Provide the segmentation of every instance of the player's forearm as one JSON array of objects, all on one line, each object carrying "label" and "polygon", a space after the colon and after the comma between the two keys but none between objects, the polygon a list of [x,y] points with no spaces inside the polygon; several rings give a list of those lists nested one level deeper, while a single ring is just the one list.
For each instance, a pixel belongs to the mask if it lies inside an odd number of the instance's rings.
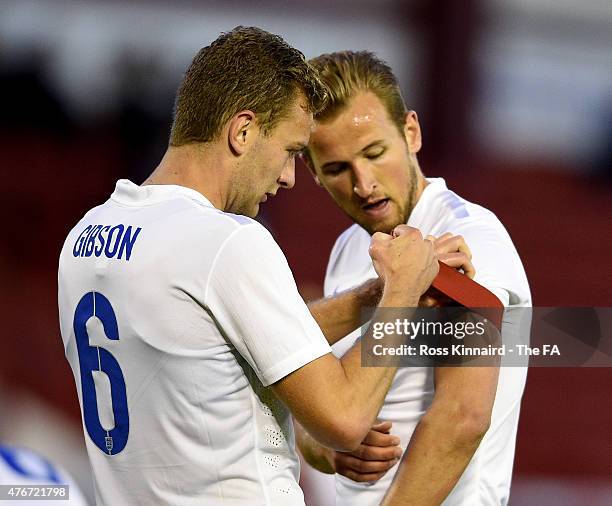
[{"label": "player's forearm", "polygon": [[424,416],[417,426],[393,482],[380,506],[415,505],[423,506],[432,505],[439,505],[450,493],[469,463],[488,428],[488,422],[471,418],[460,413],[450,413],[444,410],[443,406],[436,407],[432,405],[432,409]]},{"label": "player's forearm", "polygon": [[297,446],[304,459],[310,466],[319,471],[328,474],[334,474],[334,470],[327,456],[328,449],[319,443],[307,433],[307,432],[294,418],[294,426]]},{"label": "player's forearm", "polygon": [[333,344],[358,328],[362,322],[362,309],[376,306],[380,298],[381,292],[381,284],[379,279],[368,281],[353,289],[343,292],[332,297],[325,298],[309,303],[308,308],[330,344]]},{"label": "player's forearm", "polygon": [[[362,432],[359,442],[361,441],[374,422],[379,412],[396,373],[397,367],[368,367],[362,367],[361,348],[362,344],[360,339],[341,359],[341,364],[346,380],[344,387],[344,393],[341,397],[343,404],[350,412],[351,417]],[[383,323],[397,319],[397,313],[387,311],[383,308],[402,308],[404,318],[410,318],[418,301],[418,296],[392,290],[388,290],[383,295],[366,334],[372,333],[374,323]]]},{"label": "player's forearm", "polygon": [[[327,447],[342,451],[352,451],[358,447],[375,421],[396,371],[396,367],[361,367],[361,339],[340,361],[329,353],[309,363],[278,381],[273,386],[274,391],[291,410],[294,416],[313,437]],[[380,309],[382,307],[396,307],[413,308],[417,305],[420,294],[420,288],[411,290],[405,288],[408,284],[401,279],[386,286],[378,308],[372,321],[385,323],[397,316]],[[372,324],[367,331],[372,332]]]},{"label": "player's forearm", "polygon": [[[313,437],[324,445],[339,451],[353,451],[358,447],[377,417],[396,371],[396,367],[361,367],[361,339],[355,344],[339,361],[330,355],[305,366],[306,369],[319,367],[317,362],[325,361],[326,365],[319,368],[326,374],[321,380],[317,393],[301,399],[299,403],[293,402],[291,392],[294,379],[292,374],[280,381],[276,388],[279,394],[292,409],[294,416]],[[413,300],[408,300],[403,296],[399,299],[383,296],[380,305],[390,307],[413,304]],[[377,308],[372,322],[383,321],[390,314]],[[367,332],[372,331],[370,326]]]}]

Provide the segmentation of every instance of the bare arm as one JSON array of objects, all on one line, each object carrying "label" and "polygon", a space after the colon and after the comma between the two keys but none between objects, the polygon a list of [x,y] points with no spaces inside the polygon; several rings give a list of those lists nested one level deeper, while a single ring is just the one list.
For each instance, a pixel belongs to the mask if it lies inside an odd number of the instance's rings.
[{"label": "bare arm", "polygon": [[[330,353],[293,372],[273,385],[276,394],[290,408],[295,419],[318,441],[324,445],[338,450],[351,451],[359,445],[372,425],[381,407],[396,371],[397,367],[361,367],[361,339],[339,360]],[[387,297],[383,294],[380,307],[408,307],[416,305],[415,301],[400,302],[399,298]],[[378,309],[372,321],[384,321]]]},{"label": "bare arm", "polygon": [[296,440],[301,453],[308,464],[321,472],[328,474],[338,473],[348,477],[354,481],[367,482],[377,481],[385,475],[388,470],[398,463],[403,451],[399,446],[400,441],[398,437],[389,433],[393,424],[389,421],[375,423],[357,449],[353,452],[339,452],[323,446],[315,440],[297,423],[295,424]]},{"label": "bare arm", "polygon": [[[378,278],[366,282],[352,289],[340,293],[332,297],[323,298],[309,303],[308,308],[325,336],[330,345],[332,345],[358,328],[362,323],[362,309],[367,308],[374,308],[378,303],[382,294],[383,282]],[[450,266],[463,270],[468,277],[473,278],[475,273],[471,260],[471,253],[463,237],[447,233],[439,237],[427,236],[427,240],[433,242],[435,251],[439,260]],[[394,233],[398,235],[411,228],[404,225],[399,225]],[[434,305],[430,298],[425,296],[421,301],[421,305]]]},{"label": "bare arm", "polygon": [[452,490],[471,459],[479,444],[488,429],[498,380],[499,367],[438,367],[435,371],[435,392],[432,404],[417,426],[392,484],[381,506],[402,505],[439,505]]},{"label": "bare arm", "polygon": [[[326,446],[342,450],[353,450],[358,447],[375,420],[396,371],[396,367],[361,367],[361,341],[358,341],[339,361],[331,353],[313,361],[285,377],[273,385],[274,392],[290,409],[297,420],[313,437]],[[425,241],[417,230],[413,230],[396,238],[378,233],[373,236],[370,251],[375,268],[385,285],[379,307],[416,307],[421,294],[429,287],[438,270],[437,260],[431,242]],[[382,321],[383,315],[377,310],[372,321]]]},{"label": "bare arm", "polygon": [[[296,430],[298,445],[308,463],[323,472],[337,472],[355,481],[373,481],[381,478],[396,463],[399,449],[398,442],[388,434],[388,429],[385,424],[391,422],[383,422],[372,427],[363,441],[354,451],[348,452],[335,451],[320,444],[299,426]],[[344,327],[340,324],[336,328],[347,332],[352,331],[351,325],[358,326],[361,306],[367,299],[363,292],[367,293],[366,284],[343,293],[334,300],[318,300],[316,309],[322,317],[319,321],[321,326],[324,319],[331,319],[330,325],[333,326],[334,306],[339,306],[337,311],[346,316],[343,320]],[[455,268],[462,269],[470,278],[475,274],[471,259],[471,254],[462,237],[445,234],[439,238],[428,237],[433,243],[435,252],[440,260]],[[419,299],[419,307],[436,307],[444,304],[444,296],[430,289]],[[397,237],[411,228],[401,224],[393,233]],[[354,293],[362,289],[362,294]],[[371,285],[376,290],[376,285]]]},{"label": "bare arm", "polygon": [[298,447],[305,461],[312,467],[325,474],[334,474],[335,470],[329,455],[330,449],[322,445],[309,435],[305,429],[294,419],[294,426],[296,441]]},{"label": "bare arm", "polygon": [[[393,482],[380,506],[401,505],[436,505],[441,503],[452,490],[470,461],[489,427],[499,375],[499,367],[464,367],[435,367],[435,392],[432,404],[416,427]],[[475,274],[469,249],[462,237],[445,234],[437,239],[433,238],[439,258],[449,265],[461,269],[471,278]]]},{"label": "bare arm", "polygon": [[380,299],[382,291],[382,282],[377,278],[366,282],[356,288],[342,292],[334,296],[317,300],[309,303],[308,308],[331,346],[335,343],[361,326],[361,312],[363,308],[376,306]]}]

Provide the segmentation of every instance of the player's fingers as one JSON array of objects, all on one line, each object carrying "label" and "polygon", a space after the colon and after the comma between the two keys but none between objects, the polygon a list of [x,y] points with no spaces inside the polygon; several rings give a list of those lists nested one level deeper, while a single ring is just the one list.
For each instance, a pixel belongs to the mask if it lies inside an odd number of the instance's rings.
[{"label": "player's fingers", "polygon": [[427,237],[433,237],[432,242],[436,243],[440,243],[445,241],[448,239],[453,237],[453,234],[449,232],[448,232],[438,237],[431,235]]},{"label": "player's fingers", "polygon": [[458,252],[449,252],[447,253],[443,253],[438,256],[438,259],[443,262],[450,267],[459,268],[465,263],[470,262],[469,258],[464,253]]},{"label": "player's fingers", "polygon": [[465,253],[471,260],[472,256],[471,251],[469,247],[462,236],[458,235],[453,235],[451,234],[449,238],[442,239],[444,236],[438,239],[438,240],[435,244],[436,252],[439,254],[456,252],[460,252]]},{"label": "player's fingers", "polygon": [[371,429],[371,430],[383,433],[389,433],[389,432],[392,427],[392,422],[390,421],[379,421],[373,425]]},{"label": "player's fingers", "polygon": [[387,243],[393,239],[391,235],[380,232],[376,232],[371,238],[370,247],[369,246],[370,255],[373,256],[373,253],[378,253],[385,245]]},{"label": "player's fingers", "polygon": [[364,462],[391,462],[401,457],[402,453],[402,448],[398,446],[383,447],[363,445],[363,450],[358,450],[350,454],[346,454]]},{"label": "player's fingers", "polygon": [[353,481],[358,482],[375,482],[382,478],[386,473],[386,471],[381,473],[360,474],[354,471],[350,470],[346,470],[344,473],[340,473]]},{"label": "player's fingers", "polygon": [[377,461],[362,460],[354,457],[349,454],[339,454],[336,460],[336,469],[344,469],[353,471],[362,474],[385,472],[398,463],[399,458],[395,458],[390,460],[375,460]]},{"label": "player's fingers", "polygon": [[376,232],[372,235],[371,240],[371,244],[373,243],[382,242],[386,242],[394,238],[390,235],[382,232]]},{"label": "player's fingers", "polygon": [[349,455],[361,460],[368,461],[385,460],[392,460],[401,457],[403,449],[398,445],[392,445],[380,446],[361,444],[357,449],[352,452],[347,453],[343,453],[343,455]]},{"label": "player's fingers", "polygon": [[363,457],[363,460],[383,460],[388,461],[397,459],[401,457],[403,451],[401,446],[369,446],[365,445],[364,444],[365,448],[362,453]]},{"label": "player's fingers", "polygon": [[468,261],[461,266],[461,268],[464,272],[465,275],[471,279],[475,278],[476,270],[474,266],[471,261]]},{"label": "player's fingers", "polygon": [[372,236],[369,248],[369,254],[374,261],[380,260],[384,256],[384,252],[388,247],[389,243],[393,238],[391,235],[380,232],[377,232]]},{"label": "player's fingers", "polygon": [[406,235],[410,237],[418,238],[422,238],[421,232],[417,229],[413,227],[406,225],[398,225],[393,229],[392,234],[394,238],[399,236]]},{"label": "player's fingers", "polygon": [[380,432],[381,431],[370,430],[364,439],[361,445],[375,446],[386,447],[391,446],[395,446],[399,445],[400,441],[399,437],[391,434]]},{"label": "player's fingers", "polygon": [[463,237],[461,237],[458,246],[459,251],[465,253],[470,259],[471,260],[472,258],[472,254],[470,249],[468,245],[465,241]]},{"label": "player's fingers", "polygon": [[469,257],[465,253],[457,252],[452,253],[446,253],[439,256],[439,260],[449,266],[455,268],[464,270],[465,275],[472,279],[475,275],[476,271]]}]

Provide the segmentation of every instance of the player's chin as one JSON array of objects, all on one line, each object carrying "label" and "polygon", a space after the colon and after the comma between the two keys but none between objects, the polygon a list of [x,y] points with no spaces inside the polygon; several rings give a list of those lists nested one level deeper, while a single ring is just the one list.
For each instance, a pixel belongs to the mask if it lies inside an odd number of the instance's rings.
[{"label": "player's chin", "polygon": [[394,228],[402,222],[397,219],[376,220],[366,217],[360,220],[355,220],[371,235],[377,232],[381,232],[387,234],[391,234]]},{"label": "player's chin", "polygon": [[399,213],[395,212],[390,213],[382,217],[375,217],[368,214],[359,209],[359,211],[353,215],[353,220],[365,229],[371,235],[377,232],[382,232],[388,234],[390,234],[397,225],[404,224],[399,215]]},{"label": "player's chin", "polygon": [[260,203],[250,203],[252,204],[247,204],[243,206],[240,210],[234,213],[238,214],[249,217],[250,218],[254,218],[258,215],[260,208]]}]

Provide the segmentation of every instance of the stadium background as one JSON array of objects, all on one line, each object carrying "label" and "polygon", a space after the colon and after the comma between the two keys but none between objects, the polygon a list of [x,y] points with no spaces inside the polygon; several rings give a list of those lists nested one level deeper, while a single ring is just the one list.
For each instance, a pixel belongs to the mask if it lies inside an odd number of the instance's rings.
[{"label": "stadium background", "polygon": [[[0,6],[0,159],[1,174],[0,311],[3,344],[0,356],[0,441],[34,447],[68,468],[92,497],[73,378],[64,357],[57,321],[56,265],[63,238],[85,210],[107,198],[116,179],[126,177],[140,183],[158,161],[166,145],[174,91],[194,52],[237,24],[256,25],[282,35],[308,56],[339,49],[367,49],[375,51],[393,66],[401,80],[406,100],[420,115],[424,141],[420,162],[425,174],[445,177],[449,186],[463,196],[492,209],[506,225],[524,261],[536,305],[583,306],[612,306],[612,277],[607,264],[612,245],[612,4],[607,0],[458,0],[436,1],[305,0],[288,3],[277,0],[222,2],[175,0],[170,7],[161,1],[103,2],[4,0]],[[571,368],[530,370],[519,430],[512,504],[612,504],[612,370]],[[315,184],[304,167],[299,167],[296,188],[262,206],[261,220],[271,229],[287,256],[305,298],[319,297],[327,257],[336,235],[350,223]],[[325,499],[312,497],[310,506],[324,506]]]}]

